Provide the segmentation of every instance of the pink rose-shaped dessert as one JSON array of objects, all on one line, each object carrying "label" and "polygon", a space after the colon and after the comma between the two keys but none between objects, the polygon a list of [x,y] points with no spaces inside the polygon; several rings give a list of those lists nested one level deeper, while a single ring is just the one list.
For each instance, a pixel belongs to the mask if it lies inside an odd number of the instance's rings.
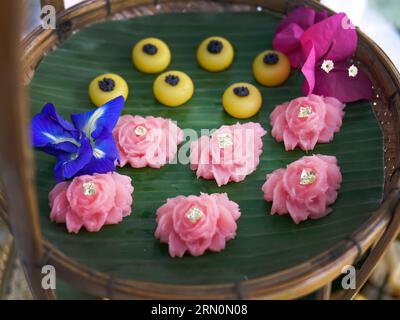
[{"label": "pink rose-shaped dessert", "polygon": [[201,192],[200,196],[180,196],[170,199],[157,210],[157,228],[154,236],[164,243],[168,243],[169,247],[169,252],[171,257],[182,257],[186,251],[195,256],[200,256],[207,250],[218,252],[224,249],[227,241],[235,238],[237,226],[236,221],[241,216],[238,204],[229,200],[226,193],[217,193],[209,195]]},{"label": "pink rose-shaped dessert", "polygon": [[323,97],[313,94],[306,97],[300,97],[277,106],[270,115],[270,123],[272,127],[271,135],[278,141],[284,141],[286,150],[292,150],[298,146],[303,150],[307,151],[313,149],[317,142],[322,143],[326,143],[332,140],[334,133],[339,131],[342,124],[342,120],[344,115],[344,110],[345,105],[335,98],[331,97]]},{"label": "pink rose-shaped dessert", "polygon": [[131,178],[114,172],[111,173],[76,176],[71,182],[62,182],[57,184],[49,194],[49,203],[51,208],[50,219],[58,223],[65,223],[69,232],[78,233],[82,226],[91,232],[98,232],[104,224],[116,224],[131,213],[132,195],[134,189],[131,183]]},{"label": "pink rose-shaped dessert", "polygon": [[196,170],[197,177],[201,177],[205,179],[215,179],[219,186],[224,185],[231,181],[238,182],[244,180],[246,176],[254,171],[259,163],[259,158],[262,152],[262,137],[266,132],[259,123],[250,122],[243,124],[238,123],[230,126],[222,126],[210,136],[203,136],[197,140],[191,143],[190,162],[192,170]]},{"label": "pink rose-shaped dessert", "polygon": [[336,157],[332,156],[318,155],[306,156],[288,165],[286,169],[278,169],[267,175],[266,180],[262,188],[265,200],[273,202],[271,210],[271,214],[276,213],[280,215],[289,214],[296,224],[308,218],[313,219],[321,218],[328,214],[331,210],[328,206],[334,203],[337,197],[337,191],[340,187],[342,179],[340,169],[337,165]]},{"label": "pink rose-shaped dessert", "polygon": [[183,141],[183,131],[174,124],[171,120],[158,117],[154,117],[150,116],[146,117],[127,115],[122,115],[119,119],[117,124],[113,132],[115,141],[120,155],[120,165],[121,167],[128,163],[135,168],[140,168],[148,166],[154,168],[159,168],[172,160],[177,152],[177,145]]}]

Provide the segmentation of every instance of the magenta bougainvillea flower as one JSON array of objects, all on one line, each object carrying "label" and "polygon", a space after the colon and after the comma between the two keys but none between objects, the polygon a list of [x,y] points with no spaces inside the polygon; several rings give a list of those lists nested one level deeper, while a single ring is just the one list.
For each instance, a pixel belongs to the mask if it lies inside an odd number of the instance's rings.
[{"label": "magenta bougainvillea flower", "polygon": [[366,74],[351,62],[357,47],[357,32],[345,13],[340,13],[327,17],[326,13],[317,13],[312,9],[300,7],[288,14],[278,27],[273,44],[274,48],[288,55],[293,67],[300,67],[305,79],[302,87],[304,95],[315,94],[334,97],[343,102],[351,102],[372,97],[372,85]]},{"label": "magenta bougainvillea flower", "polygon": [[310,27],[328,17],[327,11],[317,12],[310,8],[300,7],[288,13],[287,17],[281,21],[277,28],[273,43],[274,49],[285,53],[289,58],[292,67],[300,67],[303,62],[303,57],[300,39],[303,33]]}]

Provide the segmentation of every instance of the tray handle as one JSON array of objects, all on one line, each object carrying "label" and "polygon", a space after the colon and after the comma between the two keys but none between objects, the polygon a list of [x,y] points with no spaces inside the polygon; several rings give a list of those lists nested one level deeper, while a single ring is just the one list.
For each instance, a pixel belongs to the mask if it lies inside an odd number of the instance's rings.
[{"label": "tray handle", "polygon": [[44,255],[44,250],[41,239],[41,234],[35,188],[33,182],[34,177],[33,154],[28,131],[28,112],[26,94],[22,84],[22,73],[20,60],[21,54],[21,47],[19,43],[22,18],[23,13],[21,1],[4,1],[0,14],[0,42],[2,47],[0,54],[0,177],[4,194],[4,202],[1,198],[1,207],[6,208],[9,218],[10,228],[13,235],[18,255],[22,263],[34,297],[41,299],[51,299],[53,295],[52,291],[42,289],[41,283],[42,277],[41,273],[42,259]]}]

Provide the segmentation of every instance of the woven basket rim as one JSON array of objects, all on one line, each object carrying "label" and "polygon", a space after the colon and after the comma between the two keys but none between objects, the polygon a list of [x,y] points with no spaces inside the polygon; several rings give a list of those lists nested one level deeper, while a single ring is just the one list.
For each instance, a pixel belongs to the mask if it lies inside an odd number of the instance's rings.
[{"label": "woven basket rim", "polygon": [[[79,289],[93,295],[112,298],[166,298],[179,299],[226,298],[230,299],[253,298],[297,298],[312,292],[333,280],[341,273],[341,267],[354,261],[378,239],[390,221],[392,211],[398,200],[398,190],[391,191],[393,186],[397,186],[400,180],[396,174],[394,180],[385,187],[385,201],[369,220],[357,229],[349,239],[341,241],[335,246],[299,265],[268,275],[236,283],[230,283],[211,285],[177,285],[139,281],[114,277],[106,273],[97,271],[78,262],[73,258],[67,256],[45,239],[41,239],[45,249],[46,262],[55,266],[60,277]],[[128,8],[145,9],[141,15],[151,14],[151,10],[155,5],[154,1],[142,0],[134,1],[114,0],[110,1],[96,0],[87,0],[58,14],[58,21],[65,23],[71,19],[81,17],[79,29],[86,27],[92,23],[105,20]],[[42,57],[65,39],[64,35],[37,27],[23,39],[22,43],[24,50],[23,60],[26,83],[30,81],[36,67]],[[393,64],[379,46],[358,29],[359,42],[369,46],[372,51],[383,60],[383,64],[395,88],[400,92],[400,74]],[[269,10],[267,1],[258,0],[252,1],[240,0],[214,1],[206,0],[199,2],[232,5],[249,5],[253,7],[260,5]],[[282,15],[291,9],[289,5],[294,6],[304,4],[319,10],[327,10],[331,15],[333,11],[312,0],[286,1],[285,12],[278,12]],[[89,17],[91,13],[101,12],[99,19]],[[0,212],[8,222],[6,211],[0,207]],[[112,8],[114,2],[121,6],[114,12]],[[155,2],[165,4],[172,2],[167,0]],[[35,50],[38,57],[29,57]],[[67,34],[75,29],[73,25],[71,30],[67,30]],[[395,102],[396,106],[400,109],[400,103]],[[176,1],[187,3],[192,1]],[[400,143],[396,143],[397,151]],[[78,11],[83,12],[75,16]],[[122,5],[128,3],[126,7]]]}]

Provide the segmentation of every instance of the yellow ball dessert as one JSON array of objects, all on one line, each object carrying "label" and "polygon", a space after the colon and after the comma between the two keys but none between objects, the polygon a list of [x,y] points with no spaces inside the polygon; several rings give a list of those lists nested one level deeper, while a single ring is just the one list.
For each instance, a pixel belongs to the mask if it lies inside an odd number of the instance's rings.
[{"label": "yellow ball dessert", "polygon": [[167,106],[172,107],[176,107],[181,105],[188,101],[192,97],[194,90],[194,86],[192,81],[190,77],[186,74],[182,72],[178,71],[168,71],[158,76],[154,82],[153,87],[153,93],[156,99],[161,103]]},{"label": "yellow ball dessert", "polygon": [[159,39],[155,38],[145,38],[136,43],[132,50],[132,59],[133,63],[138,70],[144,73],[152,74],[161,72],[167,68],[171,61],[171,54],[169,49],[166,43]]},{"label": "yellow ball dessert", "polygon": [[120,76],[116,74],[111,73],[107,73],[98,76],[92,80],[89,86],[89,96],[91,100],[96,106],[100,106],[113,99],[117,97],[122,95],[126,102],[128,95],[128,85],[126,81]]},{"label": "yellow ball dessert", "polygon": [[223,107],[226,112],[233,117],[240,119],[244,119],[249,118],[257,114],[260,109],[262,105],[262,97],[260,91],[252,84],[242,82],[244,83],[237,83],[233,84],[226,89],[223,95],[222,100]]},{"label": "yellow ball dessert", "polygon": [[232,46],[228,40],[222,37],[209,37],[202,41],[197,50],[197,59],[200,66],[205,69],[211,72],[216,72],[224,70],[228,68],[232,64],[234,57],[234,50]]},{"label": "yellow ball dessert", "polygon": [[272,50],[266,50],[258,55],[255,59],[253,63],[253,72],[254,76],[259,83],[265,86],[270,87],[278,86],[287,80],[290,74],[291,70],[291,66],[289,60],[286,55],[280,52]]}]

